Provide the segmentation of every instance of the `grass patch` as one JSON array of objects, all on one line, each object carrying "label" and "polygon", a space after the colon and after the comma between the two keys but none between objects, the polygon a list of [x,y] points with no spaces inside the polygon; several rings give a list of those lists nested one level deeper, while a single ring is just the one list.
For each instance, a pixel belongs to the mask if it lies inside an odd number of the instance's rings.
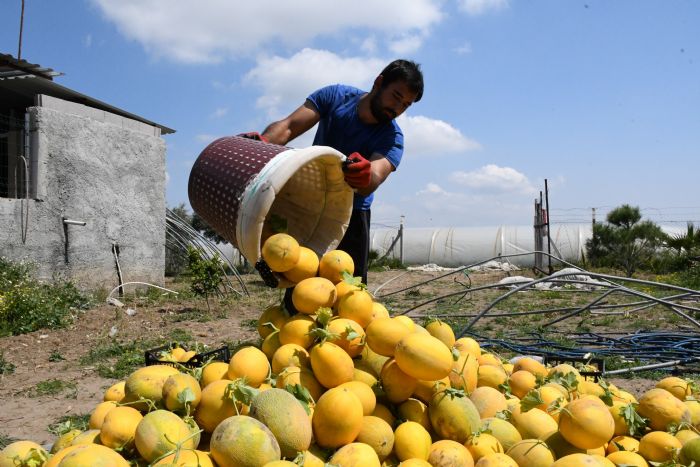
[{"label": "grass patch", "polygon": [[4,449],[6,446],[16,441],[18,441],[19,440],[3,433],[0,433],[0,450]]},{"label": "grass patch", "polygon": [[58,437],[73,429],[77,429],[85,432],[89,427],[89,423],[90,413],[77,415],[74,414],[63,416],[48,425],[47,430],[50,433]]},{"label": "grass patch", "polygon": [[5,359],[4,354],[1,350],[0,353],[0,375],[9,374],[13,373],[15,369],[15,365]]},{"label": "grass patch", "polygon": [[90,299],[84,295],[70,282],[57,279],[50,283],[42,283],[34,278],[35,264],[22,262],[18,263],[0,258],[0,337],[5,336],[22,334],[45,328],[52,329],[61,328],[71,323],[79,310],[88,308],[90,304]]},{"label": "grass patch", "polygon": [[173,342],[186,345],[193,341],[193,336],[188,331],[180,329],[174,329],[167,337],[154,339],[140,339],[135,341],[121,342],[110,339],[91,349],[89,353],[80,359],[80,364],[84,366],[94,366],[97,374],[105,378],[123,379],[139,367],[144,365],[146,351]]},{"label": "grass patch", "polygon": [[72,381],[66,381],[58,379],[50,379],[37,383],[29,392],[29,396],[32,397],[55,396],[61,394],[66,393],[66,398],[77,398],[77,384]]}]

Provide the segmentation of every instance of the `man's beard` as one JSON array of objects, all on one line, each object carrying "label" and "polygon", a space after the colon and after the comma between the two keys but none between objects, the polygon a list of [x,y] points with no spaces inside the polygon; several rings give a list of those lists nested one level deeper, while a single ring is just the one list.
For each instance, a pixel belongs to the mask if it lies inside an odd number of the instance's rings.
[{"label": "man's beard", "polygon": [[387,109],[383,108],[381,105],[381,91],[380,91],[370,98],[370,109],[373,116],[377,121],[379,123],[386,123],[393,120],[394,116],[387,114],[387,112],[392,113]]}]

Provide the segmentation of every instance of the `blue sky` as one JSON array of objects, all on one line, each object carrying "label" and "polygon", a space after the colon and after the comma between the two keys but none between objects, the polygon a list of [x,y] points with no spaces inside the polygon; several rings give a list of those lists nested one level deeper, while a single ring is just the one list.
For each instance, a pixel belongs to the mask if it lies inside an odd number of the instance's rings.
[{"label": "blue sky", "polygon": [[[700,221],[700,2],[689,0],[536,0],[293,1],[161,0],[26,0],[22,58],[64,73],[56,82],[177,130],[167,137],[167,205],[187,204],[187,181],[192,163],[207,144],[217,137],[261,129],[295,109],[313,89],[339,81],[367,89],[383,66],[396,57],[410,58],[422,64],[426,85],[424,97],[399,119],[407,142],[402,165],[378,191],[372,210],[377,225],[396,225],[404,214],[407,227],[521,225],[532,223],[533,202],[548,179],[552,222],[589,222],[593,206],[600,220],[608,210],[624,203],[640,206],[645,217],[661,222]],[[1,0],[0,51],[17,56],[21,0]],[[290,143],[294,147],[309,146],[313,136],[311,132]]]}]

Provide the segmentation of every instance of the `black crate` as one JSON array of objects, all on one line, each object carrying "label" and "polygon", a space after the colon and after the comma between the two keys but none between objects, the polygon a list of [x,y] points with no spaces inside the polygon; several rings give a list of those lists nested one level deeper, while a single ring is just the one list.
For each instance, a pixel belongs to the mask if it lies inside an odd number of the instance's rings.
[{"label": "black crate", "polygon": [[172,362],[159,360],[159,354],[163,351],[167,351],[175,347],[180,347],[187,351],[189,350],[187,346],[176,343],[169,344],[145,351],[145,366],[156,365],[163,365],[175,367],[183,366],[187,368],[198,368],[211,361],[220,361],[228,363],[231,357],[229,348],[227,346],[195,354],[191,359],[186,362]]}]

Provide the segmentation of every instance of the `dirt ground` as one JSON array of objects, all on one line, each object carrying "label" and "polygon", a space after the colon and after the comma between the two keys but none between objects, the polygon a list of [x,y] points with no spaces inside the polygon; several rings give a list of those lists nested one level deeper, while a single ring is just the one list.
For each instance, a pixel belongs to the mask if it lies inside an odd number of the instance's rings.
[{"label": "dirt ground", "polygon": [[[99,305],[79,315],[72,325],[64,329],[38,332],[0,339],[0,348],[6,361],[15,366],[14,372],[0,376],[0,438],[29,439],[44,445],[52,444],[56,437],[47,430],[50,425],[67,416],[89,414],[102,399],[104,390],[118,380],[98,376],[94,362],[86,365],[85,356],[109,341],[128,342],[146,338],[167,339],[175,330],[184,331],[196,341],[213,347],[258,341],[254,322],[265,307],[279,300],[280,292],[264,288],[256,275],[244,275],[244,281],[251,293],[251,297],[221,301],[212,298],[210,312],[204,300],[163,300],[154,302],[133,297],[125,300],[125,306],[121,308],[106,304]],[[474,287],[495,282],[510,275],[529,275],[522,271],[511,272],[497,271],[446,276],[442,279],[381,298],[385,294],[445,275],[444,271],[429,272],[388,270],[380,272],[370,272],[369,290],[376,293],[393,313],[401,312],[450,291],[463,290],[465,283]],[[455,298],[422,307],[408,315],[451,313],[472,314],[506,290],[500,289],[480,298],[474,294],[460,301]],[[638,396],[655,383],[651,380],[636,378],[608,380]],[[65,389],[42,395],[36,388],[48,380],[59,380],[65,383]],[[499,320],[475,329],[496,331],[513,328],[515,321]],[[134,315],[127,314],[127,309],[136,310]],[[456,323],[466,324],[465,317]],[[561,299],[571,301],[568,295]]]}]

